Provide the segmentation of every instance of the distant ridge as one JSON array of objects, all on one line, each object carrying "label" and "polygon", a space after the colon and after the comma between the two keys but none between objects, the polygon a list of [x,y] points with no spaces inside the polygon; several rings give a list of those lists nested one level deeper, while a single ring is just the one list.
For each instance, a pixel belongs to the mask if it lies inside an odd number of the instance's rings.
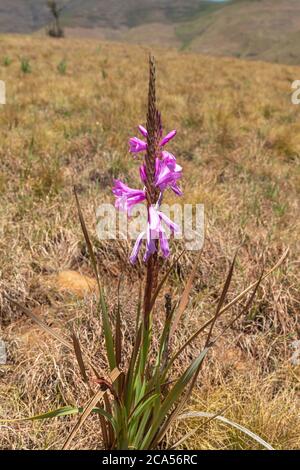
[{"label": "distant ridge", "polygon": [[[85,0],[61,0],[57,2],[65,7],[62,20],[68,35],[97,37],[106,39],[146,44],[154,43],[212,55],[225,55],[250,59],[296,64],[300,64],[300,0],[231,0],[225,1],[189,0]],[[30,33],[42,30],[52,20],[46,5],[46,0],[1,0],[0,9],[0,33]]]}]

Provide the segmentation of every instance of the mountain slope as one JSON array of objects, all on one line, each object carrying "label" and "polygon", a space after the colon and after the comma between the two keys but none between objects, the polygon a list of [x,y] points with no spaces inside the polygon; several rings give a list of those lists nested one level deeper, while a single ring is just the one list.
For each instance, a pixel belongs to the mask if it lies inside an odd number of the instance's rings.
[{"label": "mountain slope", "polygon": [[85,0],[83,9],[82,0],[70,0],[67,5],[64,16],[65,21],[73,26],[88,27],[92,26],[113,28],[128,27],[135,27],[145,23],[170,23],[190,19],[201,11],[209,9],[214,11],[218,7],[217,3],[208,0],[128,0],[124,1],[116,0]]},{"label": "mountain slope", "polygon": [[46,0],[1,0],[0,5],[0,33],[29,33],[39,28],[48,23],[51,19],[47,6]]},{"label": "mountain slope", "polygon": [[280,54],[281,60],[289,60],[294,59],[300,63],[300,56],[296,53],[296,57],[288,56],[288,51],[295,48],[297,41],[290,40],[300,29],[300,2],[296,0],[236,0],[225,7],[206,16],[181,25],[177,29],[177,33],[184,44],[190,50],[217,55],[226,55],[259,59],[266,56],[272,61],[275,57],[277,48],[286,50],[286,57],[284,52]]},{"label": "mountain slope", "polygon": [[[212,55],[222,55],[296,64],[300,64],[300,48],[298,39],[300,35],[300,0],[146,0],[58,0],[57,3],[64,6],[62,21],[69,36],[88,36],[144,44],[160,44]],[[28,33],[43,29],[52,20],[46,4],[46,0],[1,0],[0,11],[0,32],[23,32]]]},{"label": "mountain slope", "polygon": [[[214,0],[99,0],[57,0],[58,6],[64,6],[63,15],[64,21],[68,26],[75,27],[83,27],[87,28],[100,27],[119,29],[123,27],[134,27],[146,23],[158,22],[163,23],[172,23],[183,20],[190,19],[201,11],[209,10],[213,11],[223,4]],[[0,9],[0,32],[30,32],[40,28],[45,25],[52,19],[47,7],[47,0],[1,0]]]}]

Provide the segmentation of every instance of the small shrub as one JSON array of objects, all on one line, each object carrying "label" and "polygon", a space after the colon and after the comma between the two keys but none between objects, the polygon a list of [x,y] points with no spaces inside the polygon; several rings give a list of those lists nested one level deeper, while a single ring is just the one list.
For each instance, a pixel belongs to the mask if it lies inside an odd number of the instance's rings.
[{"label": "small shrub", "polygon": [[67,63],[65,59],[64,59],[58,64],[57,68],[58,72],[62,75],[65,75],[67,70]]},{"label": "small shrub", "polygon": [[8,56],[5,56],[3,59],[3,64],[6,68],[7,67],[12,63],[12,59]]},{"label": "small shrub", "polygon": [[28,74],[31,73],[32,70],[31,67],[29,60],[26,58],[22,58],[21,61],[21,70],[24,74]]}]

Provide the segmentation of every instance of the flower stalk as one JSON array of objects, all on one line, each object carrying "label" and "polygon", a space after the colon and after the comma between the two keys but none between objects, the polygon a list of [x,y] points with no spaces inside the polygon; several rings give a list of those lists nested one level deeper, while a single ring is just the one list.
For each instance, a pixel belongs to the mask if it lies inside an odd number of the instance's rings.
[{"label": "flower stalk", "polygon": [[130,188],[121,181],[116,180],[112,191],[116,197],[116,209],[125,211],[130,217],[132,208],[136,204],[145,201],[147,209],[147,228],[138,236],[130,258],[133,265],[137,259],[143,239],[146,238],[146,252],[143,259],[146,264],[146,277],[144,295],[144,323],[147,331],[149,326],[149,316],[153,306],[152,297],[158,283],[159,260],[158,255],[160,245],[163,257],[168,258],[170,251],[164,225],[174,233],[180,229],[168,217],[159,210],[162,203],[164,191],[169,188],[178,195],[182,194],[177,184],[182,174],[182,167],[176,163],[176,157],[163,149],[176,134],[176,130],[171,131],[163,138],[162,120],[156,104],[156,74],[154,57],[149,56],[149,79],[147,119],[146,128],[141,125],[138,126],[139,131],[146,140],[146,142],[136,137],[129,139],[129,148],[131,153],[136,154],[144,153],[144,158],[139,170],[141,181],[144,185],[144,190]]},{"label": "flower stalk", "polygon": [[[156,107],[156,75],[154,58],[150,56],[149,61],[149,80],[148,101],[147,124],[147,150],[145,159],[146,175],[147,201],[148,220],[151,217],[149,213],[151,206],[155,204],[159,196],[159,190],[155,186],[154,182],[155,178],[155,167],[157,151],[162,134],[161,116]],[[148,260],[147,265],[146,281],[144,295],[144,314],[145,326],[147,327],[149,322],[149,318],[152,295],[157,285],[158,271],[157,240],[155,240],[156,247],[156,251],[152,254]]]}]

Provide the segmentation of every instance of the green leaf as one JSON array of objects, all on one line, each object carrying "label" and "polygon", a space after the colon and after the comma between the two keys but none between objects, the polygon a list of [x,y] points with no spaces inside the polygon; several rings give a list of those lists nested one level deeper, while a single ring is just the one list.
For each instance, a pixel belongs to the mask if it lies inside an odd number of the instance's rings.
[{"label": "green leaf", "polygon": [[70,415],[77,414],[80,412],[80,408],[71,406],[66,406],[61,408],[38,415],[37,415],[30,417],[25,418],[9,419],[1,419],[0,422],[16,422],[27,421],[42,420],[52,418],[60,417]]},{"label": "green leaf", "polygon": [[134,422],[141,414],[147,407],[152,408],[152,402],[160,395],[156,394],[154,394],[148,398],[136,408],[131,417],[131,420]]},{"label": "green leaf", "polygon": [[176,402],[198,369],[209,349],[210,348],[205,348],[189,367],[188,367],[184,373],[177,381],[163,402],[149,430],[142,443],[141,449],[147,449],[151,447],[152,441],[159,429],[162,423],[165,419],[172,407]]},{"label": "green leaf", "polygon": [[115,354],[118,368],[122,361],[122,328],[121,315],[120,294],[121,276],[118,283],[117,298],[116,318],[115,327]]},{"label": "green leaf", "polygon": [[103,299],[100,298],[100,302],[102,314],[103,328],[105,340],[107,356],[111,371],[117,367],[114,348],[114,344],[112,331],[109,319],[106,303]]},{"label": "green leaf", "polygon": [[[31,417],[12,419],[0,419],[0,422],[15,422],[30,421],[50,419],[60,417],[72,415],[79,414],[83,412],[83,407],[76,407],[68,405],[64,407],[41,414],[32,416]],[[97,407],[92,409],[92,413],[101,414],[109,420],[113,426],[115,425],[114,421],[111,415],[104,410]]]}]

